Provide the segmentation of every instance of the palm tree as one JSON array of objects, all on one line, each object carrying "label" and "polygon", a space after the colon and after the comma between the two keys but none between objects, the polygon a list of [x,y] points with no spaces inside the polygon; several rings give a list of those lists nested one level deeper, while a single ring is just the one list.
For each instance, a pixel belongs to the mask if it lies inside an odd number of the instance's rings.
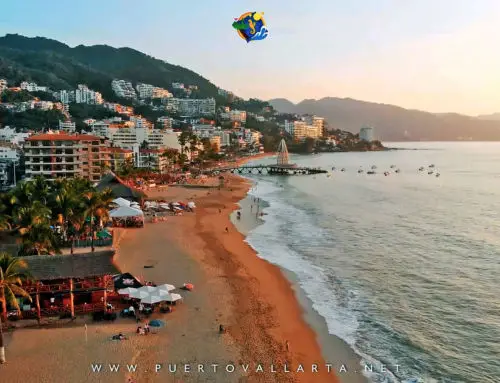
[{"label": "palm tree", "polygon": [[[0,301],[2,308],[2,317],[5,322],[7,319],[7,302],[13,306],[20,312],[20,308],[15,296],[20,296],[29,299],[31,302],[31,297],[22,287],[22,283],[30,278],[27,268],[27,263],[19,258],[15,258],[6,253],[0,253]],[[2,322],[0,319],[0,363],[5,363],[5,352],[2,329]]]},{"label": "palm tree", "polygon": [[84,199],[86,207],[84,215],[86,218],[90,218],[91,238],[91,251],[94,252],[94,229],[95,225],[94,222],[94,218],[98,218],[102,221],[109,219],[108,210],[113,198],[111,190],[107,189],[101,193],[92,191],[84,194]]},{"label": "palm tree", "polygon": [[186,145],[190,137],[191,133],[188,131],[184,131],[179,135],[178,139],[181,149],[181,154],[184,154],[184,151],[186,147]]}]

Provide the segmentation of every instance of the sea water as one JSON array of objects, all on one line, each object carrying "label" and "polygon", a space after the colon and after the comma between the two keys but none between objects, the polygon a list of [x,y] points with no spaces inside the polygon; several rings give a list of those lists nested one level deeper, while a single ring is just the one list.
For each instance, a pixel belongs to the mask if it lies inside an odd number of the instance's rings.
[{"label": "sea water", "polygon": [[[382,363],[388,366],[400,365],[399,371],[372,374],[369,379],[375,382],[398,382],[417,377],[424,382],[484,383],[500,382],[500,143],[406,143],[387,145],[411,150],[357,153],[332,153],[308,156],[292,156],[291,160],[299,165],[321,167],[330,171],[331,175],[301,176],[250,176],[256,183],[250,194],[267,202],[263,224],[250,231],[246,239],[263,258],[293,272],[318,313],[325,319],[330,333],[344,339],[362,358],[364,363]],[[375,175],[365,174],[373,166],[377,166]],[[258,163],[276,161],[269,158]]]}]

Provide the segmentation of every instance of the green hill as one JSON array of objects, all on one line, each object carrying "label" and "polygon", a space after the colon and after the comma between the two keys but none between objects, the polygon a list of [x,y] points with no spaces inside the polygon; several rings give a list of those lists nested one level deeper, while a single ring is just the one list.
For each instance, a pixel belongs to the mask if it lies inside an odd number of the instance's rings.
[{"label": "green hill", "polygon": [[30,38],[15,34],[8,34],[0,39],[0,78],[5,78],[13,85],[25,80],[35,82],[40,85],[47,86],[53,90],[68,89],[74,89],[78,84],[85,83],[92,89],[100,91],[106,100],[117,100],[111,89],[111,81],[116,78],[128,80],[134,83],[143,82],[170,89],[172,82],[180,82],[189,85],[197,85],[200,90],[196,93],[196,97],[217,97],[218,88],[208,80],[188,69],[152,57],[130,48],[114,48],[106,45],[86,46],[81,45],[72,48],[58,41],[40,37]]}]

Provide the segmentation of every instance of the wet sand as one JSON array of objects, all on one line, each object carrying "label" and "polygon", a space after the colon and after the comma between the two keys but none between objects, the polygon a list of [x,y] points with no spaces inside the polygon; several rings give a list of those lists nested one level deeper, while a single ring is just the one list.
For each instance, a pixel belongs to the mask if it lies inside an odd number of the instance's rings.
[{"label": "wet sand", "polygon": [[[363,375],[363,368],[361,364],[361,359],[345,341],[329,333],[328,327],[326,321],[313,307],[313,303],[301,288],[297,276],[292,272],[286,269],[281,268],[282,273],[291,282],[295,295],[303,310],[304,319],[317,335],[317,339],[321,347],[324,358],[338,370],[343,363],[346,367],[346,371],[338,372],[338,377],[342,383],[366,383],[370,380]],[[242,200],[238,204],[238,209],[231,214],[231,220],[237,229],[246,236],[251,231],[265,222],[265,208],[269,206],[267,202],[261,199],[257,200],[252,195],[251,188],[249,194]],[[260,212],[264,214],[264,217],[260,216]],[[240,212],[240,218],[238,219],[238,212]]]}]

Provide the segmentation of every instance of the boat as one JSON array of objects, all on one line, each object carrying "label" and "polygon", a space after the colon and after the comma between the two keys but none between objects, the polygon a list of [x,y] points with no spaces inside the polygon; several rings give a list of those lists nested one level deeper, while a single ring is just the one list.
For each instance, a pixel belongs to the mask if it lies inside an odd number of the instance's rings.
[{"label": "boat", "polygon": [[436,177],[440,177],[440,173],[436,173]]},{"label": "boat", "polygon": [[385,173],[384,171],[384,175],[387,176],[390,174],[387,170]]},{"label": "boat", "polygon": [[376,174],[376,172],[372,170],[370,171],[368,171],[367,174],[371,175]]},{"label": "boat", "polygon": [[365,171],[363,169],[359,169],[358,172],[358,173],[362,173]]},{"label": "boat", "polygon": [[336,169],[336,167],[332,167],[332,171],[335,171]]},{"label": "boat", "polygon": [[396,173],[400,173],[400,169],[396,169],[395,172]]},{"label": "boat", "polygon": [[392,169],[396,167],[395,165],[391,165],[390,168]]},{"label": "boat", "polygon": [[342,167],[341,172],[345,172],[345,170],[347,169],[343,168]]},{"label": "boat", "polygon": [[424,167],[421,167],[417,170],[422,171],[424,170]]},{"label": "boat", "polygon": [[433,164],[429,165],[429,168],[434,168],[435,166],[436,165]]},{"label": "boat", "polygon": [[377,166],[374,165],[370,168],[373,169],[377,169]]},{"label": "boat", "polygon": [[432,170],[427,173],[430,175],[432,175],[434,172]]}]

